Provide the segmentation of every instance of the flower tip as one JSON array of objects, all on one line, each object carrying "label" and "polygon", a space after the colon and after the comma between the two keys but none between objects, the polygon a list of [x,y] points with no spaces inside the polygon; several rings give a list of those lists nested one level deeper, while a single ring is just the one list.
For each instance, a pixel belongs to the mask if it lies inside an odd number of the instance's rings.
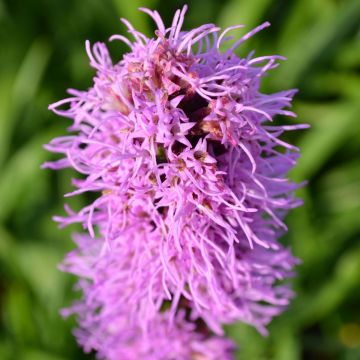
[{"label": "flower tip", "polygon": [[58,222],[57,223],[62,221],[63,219],[59,216],[55,216],[57,215],[53,216],[52,215],[52,219],[54,222]]},{"label": "flower tip", "polygon": [[90,59],[92,58],[91,53],[91,45],[89,40],[87,40],[89,39],[85,40],[85,48],[88,55]]},{"label": "flower tip", "polygon": [[257,331],[264,337],[268,337],[269,335],[269,331],[263,326],[261,325],[257,327]]},{"label": "flower tip", "polygon": [[[283,126],[283,129],[288,131],[295,130],[303,130],[308,129],[312,126],[311,125],[306,123],[302,123],[300,124],[296,124],[287,126]],[[289,112],[292,114],[286,114],[286,115],[294,117],[297,117],[297,114]]]},{"label": "flower tip", "polygon": [[[40,165],[40,169],[44,170],[42,169],[48,169],[49,168],[49,164],[50,163],[46,162]],[[44,149],[47,149],[45,148],[47,147],[43,146]]]},{"label": "flower tip", "polygon": [[72,312],[71,309],[62,309],[59,311],[60,315],[64,318],[68,318],[71,314],[72,316]]},{"label": "flower tip", "polygon": [[119,18],[119,19],[121,23],[122,23],[126,26],[130,23],[127,21],[128,20],[122,17]]}]

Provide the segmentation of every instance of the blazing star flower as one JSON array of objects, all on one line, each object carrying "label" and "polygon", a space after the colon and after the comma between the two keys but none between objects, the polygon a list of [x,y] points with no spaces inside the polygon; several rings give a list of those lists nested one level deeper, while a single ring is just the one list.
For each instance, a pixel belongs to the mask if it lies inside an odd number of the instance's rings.
[{"label": "blazing star flower", "polygon": [[[80,281],[78,285],[83,290],[86,301],[81,301],[73,305],[71,309],[63,309],[63,315],[67,316],[73,313],[77,313],[80,329],[75,330],[75,335],[85,351],[96,350],[99,358],[104,359],[149,360],[160,359],[167,360],[171,359],[192,360],[233,360],[234,345],[231,341],[219,336],[211,336],[205,324],[198,319],[194,321],[189,318],[189,312],[186,304],[175,314],[166,306],[149,319],[147,307],[155,305],[146,299],[147,286],[146,282],[156,282],[156,270],[151,262],[156,263],[156,259],[151,259],[150,252],[146,252],[140,256],[134,256],[135,248],[144,248],[144,234],[139,231],[128,235],[125,240],[131,244],[132,238],[134,243],[129,249],[129,253],[125,254],[122,250],[122,246],[112,249],[111,256],[99,257],[104,242],[100,239],[94,239],[84,235],[77,235],[75,239],[78,245],[78,250],[68,256],[63,265],[66,269],[83,278],[92,278],[91,281]],[[153,286],[154,296],[161,290]],[[136,275],[137,269],[145,273]],[[144,264],[138,264],[137,260],[142,260]]]},{"label": "blazing star flower", "polygon": [[130,48],[121,61],[113,63],[104,43],[85,44],[91,66],[97,70],[93,86],[87,91],[69,90],[71,97],[51,105],[50,109],[58,115],[72,119],[73,123],[69,130],[74,134],[55,139],[46,146],[48,150],[66,155],[61,159],[43,166],[54,169],[72,167],[84,177],[73,181],[76,190],[68,196],[94,191],[99,195],[96,200],[78,212],[66,207],[68,216],[55,218],[62,224],[81,223],[88,231],[88,235],[78,235],[75,240],[79,248],[67,256],[61,268],[80,277],[78,286],[83,292],[83,299],[65,312],[78,314],[79,326],[75,336],[86,351],[96,350],[100,359],[190,359],[194,360],[231,359],[234,347],[230,341],[223,338],[222,325],[240,321],[255,326],[259,332],[266,334],[266,325],[288,305],[293,293],[282,280],[292,276],[292,268],[299,261],[277,241],[286,230],[283,218],[289,210],[301,204],[292,194],[299,185],[287,181],[287,173],[296,163],[298,149],[278,138],[284,131],[305,128],[305,125],[271,126],[272,119],[278,115],[295,116],[288,108],[296,91],[290,90],[272,94],[262,94],[259,90],[261,79],[270,70],[277,66],[281,56],[240,57],[235,54],[236,49],[246,40],[270,24],[265,23],[249,32],[224,51],[219,50],[229,38],[226,33],[241,26],[234,26],[222,31],[211,23],[189,31],[181,31],[187,6],[176,12],[171,27],[166,28],[157,12],[141,9],[153,18],[157,27],[154,38],[149,38],[135,30],[128,21],[123,20],[133,38],[133,42],[121,35],[114,35],[110,39],[124,41]]}]

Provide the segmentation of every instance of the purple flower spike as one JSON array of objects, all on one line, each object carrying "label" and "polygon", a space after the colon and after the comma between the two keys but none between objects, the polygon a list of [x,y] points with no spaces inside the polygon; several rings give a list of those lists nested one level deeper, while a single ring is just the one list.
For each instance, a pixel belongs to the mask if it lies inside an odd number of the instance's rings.
[{"label": "purple flower spike", "polygon": [[292,269],[299,261],[276,240],[287,230],[283,218],[289,210],[301,204],[292,194],[300,185],[287,181],[287,173],[296,163],[298,149],[278,138],[284,131],[306,128],[306,125],[270,125],[276,115],[295,116],[289,108],[295,89],[267,95],[259,92],[261,78],[270,70],[278,66],[279,56],[248,57],[240,58],[234,52],[240,44],[270,24],[264,23],[248,33],[222,53],[219,48],[228,40],[227,33],[239,25],[222,31],[211,23],[186,32],[181,30],[187,6],[176,12],[171,27],[166,29],[157,11],[141,9],[153,18],[157,26],[154,38],[148,38],[134,29],[131,24],[122,19],[134,41],[116,34],[110,39],[124,41],[130,48],[121,61],[114,65],[104,43],[85,44],[91,66],[96,69],[93,87],[87,91],[69,90],[71,97],[51,105],[50,109],[58,115],[72,119],[71,135],[54,139],[46,147],[49,151],[64,154],[64,158],[43,166],[54,169],[72,167],[84,176],[73,181],[76,190],[67,196],[96,191],[99,195],[96,200],[78,212],[66,207],[68,216],[55,218],[60,224],[81,223],[89,233],[76,236],[77,250],[69,254],[62,265],[62,269],[81,277],[78,284],[84,298],[63,314],[77,313],[79,325],[76,336],[86,351],[96,350],[99,359],[163,359],[206,360],[233,359],[234,345],[223,337],[222,325],[240,321],[255,326],[261,334],[266,334],[266,325],[287,307],[293,293],[283,281],[293,275]]}]

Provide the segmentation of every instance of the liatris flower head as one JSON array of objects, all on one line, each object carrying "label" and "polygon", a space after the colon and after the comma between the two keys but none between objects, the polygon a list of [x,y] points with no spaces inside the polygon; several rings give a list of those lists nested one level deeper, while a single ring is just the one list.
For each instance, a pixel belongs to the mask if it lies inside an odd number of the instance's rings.
[{"label": "liatris flower head", "polygon": [[141,9],[153,18],[157,27],[154,38],[149,38],[135,30],[128,21],[123,20],[133,41],[119,34],[110,39],[123,41],[130,49],[119,62],[114,64],[104,43],[85,43],[91,66],[97,70],[93,86],[87,91],[69,90],[71,97],[51,105],[50,109],[59,115],[71,119],[70,135],[55,139],[46,146],[48,150],[64,154],[64,158],[44,166],[55,169],[71,167],[84,176],[73,181],[76,190],[70,196],[92,191],[98,194],[96,200],[78,212],[66,207],[67,217],[55,217],[62,225],[81,222],[89,234],[76,235],[77,249],[66,257],[62,268],[81,277],[78,284],[84,298],[63,314],[77,313],[79,326],[75,336],[86,351],[95,350],[101,359],[190,359],[194,360],[231,359],[234,347],[230,341],[223,338],[222,325],[240,321],[255,326],[261,333],[266,334],[266,325],[287,306],[293,294],[283,280],[293,275],[292,268],[298,261],[277,240],[287,230],[283,220],[287,212],[302,203],[292,195],[297,186],[286,179],[287,173],[296,163],[298,149],[278,138],[285,130],[304,129],[304,125],[275,126],[270,123],[276,115],[295,116],[288,108],[296,91],[292,90],[271,94],[260,93],[261,78],[282,60],[281,56],[239,57],[235,52],[244,41],[269,25],[265,23],[246,34],[223,52],[219,49],[230,39],[226,36],[235,26],[222,31],[212,23],[187,31],[182,30],[186,7],[176,12],[171,26],[166,28],[157,12]]}]

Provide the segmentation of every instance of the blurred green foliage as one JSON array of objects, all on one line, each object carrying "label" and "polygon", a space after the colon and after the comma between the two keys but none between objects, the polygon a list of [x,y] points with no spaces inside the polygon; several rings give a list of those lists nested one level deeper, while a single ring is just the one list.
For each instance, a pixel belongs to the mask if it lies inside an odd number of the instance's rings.
[{"label": "blurred green foliage", "polygon": [[[291,134],[291,140],[302,148],[302,158],[291,176],[297,180],[309,179],[309,185],[298,193],[306,203],[287,217],[290,233],[283,239],[303,262],[294,281],[297,296],[289,310],[271,324],[269,338],[263,338],[248,326],[238,324],[226,330],[240,345],[239,359],[265,359],[287,360],[308,359],[360,359],[360,174],[360,0],[192,0],[185,26],[189,28],[207,22],[215,22],[222,26],[244,23],[248,29],[266,20],[272,22],[272,27],[256,36],[239,50],[241,55],[256,47],[257,54],[278,53],[289,58],[264,81],[264,91],[274,91],[296,86],[300,91],[294,103],[299,122],[309,122],[313,128],[300,134]],[[58,314],[58,309],[69,304],[76,295],[71,291],[74,279],[55,268],[66,252],[73,247],[70,238],[72,229],[58,230],[50,216],[63,213],[61,195],[70,189],[71,171],[57,173],[40,170],[40,164],[51,156],[41,146],[57,135],[64,134],[69,123],[54,116],[47,109],[48,104],[64,97],[66,87],[83,88],[90,86],[93,73],[88,64],[84,49],[84,39],[105,41],[111,34],[125,31],[118,21],[119,16],[127,17],[142,31],[150,34],[153,30],[150,20],[136,9],[140,6],[157,7],[169,25],[174,10],[183,5],[183,1],[152,0],[0,0],[0,314],[0,360],[45,360],[90,359],[93,355],[83,355],[71,335],[74,319],[63,321]],[[109,46],[116,60],[125,49],[117,43]],[[73,205],[80,207],[84,198],[70,199]]]}]

